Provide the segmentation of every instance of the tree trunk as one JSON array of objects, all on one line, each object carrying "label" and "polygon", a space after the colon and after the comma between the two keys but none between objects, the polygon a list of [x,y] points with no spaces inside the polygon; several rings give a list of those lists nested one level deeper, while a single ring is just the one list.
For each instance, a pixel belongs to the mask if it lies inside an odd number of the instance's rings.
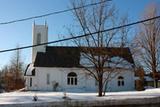
[{"label": "tree trunk", "polygon": [[158,80],[157,79],[153,80],[155,81],[155,88],[158,88]]},{"label": "tree trunk", "polygon": [[107,80],[104,86],[103,96],[105,96],[105,94],[107,90],[108,81]]},{"label": "tree trunk", "polygon": [[99,82],[99,88],[98,86],[99,89],[98,96],[102,97],[100,96],[102,96],[103,88],[103,80],[101,75],[98,82]]},{"label": "tree trunk", "polygon": [[155,68],[153,68],[154,72],[153,73],[154,83],[154,87],[157,88],[158,88],[158,78],[157,73]]}]

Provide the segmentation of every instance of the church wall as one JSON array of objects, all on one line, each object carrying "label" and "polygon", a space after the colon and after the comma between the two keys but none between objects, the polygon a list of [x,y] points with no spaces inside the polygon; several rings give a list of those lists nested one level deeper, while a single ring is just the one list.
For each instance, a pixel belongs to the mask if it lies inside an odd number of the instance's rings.
[{"label": "church wall", "polygon": [[[62,91],[71,91],[69,90],[76,91],[80,91],[91,90],[90,88],[94,88],[92,90],[95,90],[94,84],[95,83],[91,81],[94,79],[89,79],[89,80],[86,78],[86,74],[81,70],[83,69],[74,68],[68,69],[70,68],[49,68],[39,67],[37,68],[36,69],[36,73],[35,77],[33,77],[35,81],[33,83],[37,90],[44,90],[55,91],[57,90]],[[78,80],[77,81],[77,85],[68,85],[67,82],[67,77],[68,73],[70,73],[71,72],[75,72],[77,75]],[[47,84],[47,74],[51,75],[50,76],[50,82],[51,83]],[[58,86],[56,90],[55,90],[54,89],[54,84],[57,83],[58,83]],[[28,87],[32,90],[33,88]],[[26,83],[29,84],[29,83],[30,82]],[[87,79],[87,81],[85,80]]]},{"label": "church wall", "polygon": [[[113,79],[109,82],[107,89],[107,91],[115,92],[118,91],[130,91],[135,90],[135,86],[134,73],[132,69],[128,69],[130,70],[121,70],[123,71],[119,74]],[[121,76],[124,78],[124,86],[118,86],[118,77]]]},{"label": "church wall", "polygon": [[[95,79],[86,74],[83,69],[77,68],[52,68],[46,67],[48,68],[42,67],[36,67],[36,75],[32,77],[33,79],[33,83],[32,87],[29,87],[27,88],[30,90],[36,90],[53,91],[62,91],[79,92],[96,92],[97,90],[98,85],[95,80]],[[107,91],[127,91],[134,90],[134,72],[133,72],[129,70],[125,70],[119,74],[113,79],[109,82],[107,89]],[[68,85],[67,82],[67,74],[71,72],[75,72],[77,75],[77,85]],[[124,86],[118,86],[118,79],[117,81],[118,76],[120,76],[124,77]],[[50,75],[49,78],[49,84],[47,84],[47,74]],[[28,84],[27,86],[29,86],[29,78],[29,76],[26,84]],[[58,85],[55,89],[55,84],[58,83]]]}]

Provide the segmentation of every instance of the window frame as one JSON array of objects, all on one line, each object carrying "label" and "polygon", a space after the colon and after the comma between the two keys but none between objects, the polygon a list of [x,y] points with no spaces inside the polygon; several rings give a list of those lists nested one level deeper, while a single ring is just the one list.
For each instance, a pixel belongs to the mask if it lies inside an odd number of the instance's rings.
[{"label": "window frame", "polygon": [[49,85],[50,83],[50,75],[51,74],[47,73],[46,78],[46,84]]},{"label": "window frame", "polygon": [[67,78],[67,85],[76,86],[78,81],[77,80],[77,74],[73,72],[69,72],[71,73],[68,73]]},{"label": "window frame", "polygon": [[126,85],[124,83],[124,77],[120,76],[116,79],[118,79],[117,84],[119,87],[122,86]]},{"label": "window frame", "polygon": [[30,87],[32,87],[32,77],[30,77]]}]

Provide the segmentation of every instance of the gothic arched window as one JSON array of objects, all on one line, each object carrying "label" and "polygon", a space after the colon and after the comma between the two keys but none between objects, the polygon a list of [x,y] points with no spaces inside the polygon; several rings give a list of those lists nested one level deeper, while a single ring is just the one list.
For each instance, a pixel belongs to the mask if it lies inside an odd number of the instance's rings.
[{"label": "gothic arched window", "polygon": [[39,32],[37,35],[37,44],[40,44],[41,42],[41,34]]},{"label": "gothic arched window", "polygon": [[120,76],[116,79],[118,79],[118,86],[124,86],[124,78],[121,76]]},{"label": "gothic arched window", "polygon": [[67,76],[67,84],[70,85],[77,85],[77,74],[73,72],[70,72]]}]

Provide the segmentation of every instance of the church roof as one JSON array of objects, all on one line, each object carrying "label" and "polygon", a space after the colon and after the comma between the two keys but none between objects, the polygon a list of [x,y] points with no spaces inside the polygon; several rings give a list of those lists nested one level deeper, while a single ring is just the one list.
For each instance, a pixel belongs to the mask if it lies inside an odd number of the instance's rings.
[{"label": "church roof", "polygon": [[80,67],[80,58],[81,52],[87,53],[84,51],[91,51],[95,53],[93,54],[98,54],[101,50],[101,54],[106,54],[111,57],[115,57],[117,56],[123,58],[129,62],[133,64],[135,64],[134,63],[131,52],[130,52],[129,48],[105,48],[87,47],[77,47],[59,46],[48,46],[46,47],[46,51],[45,53],[41,52],[38,52],[34,63],[34,67]]}]

